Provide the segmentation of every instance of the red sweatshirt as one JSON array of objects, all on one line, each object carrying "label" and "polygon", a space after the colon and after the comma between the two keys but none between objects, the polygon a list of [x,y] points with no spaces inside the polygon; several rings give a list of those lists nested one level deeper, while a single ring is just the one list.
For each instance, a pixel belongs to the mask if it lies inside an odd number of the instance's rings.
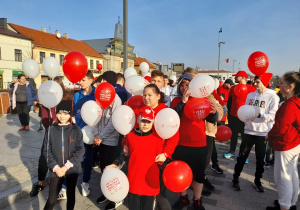
[{"label": "red sweatshirt", "polygon": [[227,104],[228,100],[229,93],[229,89],[223,87],[223,85],[219,87],[217,91],[217,92],[219,95],[223,94],[224,96],[224,103]]},{"label": "red sweatshirt", "polygon": [[154,196],[158,195],[160,191],[160,186],[159,175],[160,171],[158,167],[157,163],[155,163],[155,159],[157,155],[162,153],[163,140],[158,136],[154,133],[148,134],[150,135],[140,136],[133,131],[127,135],[124,140],[128,147],[130,154],[128,169],[129,191],[131,193],[139,195]]},{"label": "red sweatshirt", "polygon": [[281,105],[276,113],[275,119],[275,123],[272,128],[268,134],[269,139],[272,143],[272,149],[278,151],[286,151],[291,149],[299,145],[300,143],[300,99],[295,96],[290,98],[285,102]]}]

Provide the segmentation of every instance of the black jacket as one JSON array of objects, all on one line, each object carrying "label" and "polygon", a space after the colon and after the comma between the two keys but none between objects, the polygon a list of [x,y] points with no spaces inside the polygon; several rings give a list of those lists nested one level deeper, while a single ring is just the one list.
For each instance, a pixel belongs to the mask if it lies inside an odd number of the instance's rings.
[{"label": "black jacket", "polygon": [[[77,175],[82,172],[81,163],[83,155],[85,151],[83,141],[83,135],[80,128],[75,125],[67,125],[63,126],[55,125],[51,125],[45,133],[44,142],[44,147],[43,152],[45,159],[46,157],[47,164],[50,170],[50,177],[58,177],[54,171],[53,173],[53,168],[57,165],[62,168],[68,159],[73,165],[66,173],[66,176],[71,175]],[[62,154],[64,149],[64,155]]]}]

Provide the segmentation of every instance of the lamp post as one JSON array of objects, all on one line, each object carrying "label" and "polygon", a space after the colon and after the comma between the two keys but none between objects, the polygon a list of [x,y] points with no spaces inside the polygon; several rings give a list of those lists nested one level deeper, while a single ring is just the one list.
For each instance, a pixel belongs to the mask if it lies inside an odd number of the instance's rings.
[{"label": "lamp post", "polygon": [[237,60],[233,60],[233,73],[234,71],[234,62],[238,61]]},{"label": "lamp post", "polygon": [[127,0],[123,0],[123,32],[123,53],[124,51],[123,58],[123,71],[124,73],[128,66],[128,44],[127,46],[128,40],[128,4]]},{"label": "lamp post", "polygon": [[219,78],[219,71],[220,57],[220,52],[221,44],[225,44],[225,42],[218,42],[219,51],[218,58],[218,80]]}]

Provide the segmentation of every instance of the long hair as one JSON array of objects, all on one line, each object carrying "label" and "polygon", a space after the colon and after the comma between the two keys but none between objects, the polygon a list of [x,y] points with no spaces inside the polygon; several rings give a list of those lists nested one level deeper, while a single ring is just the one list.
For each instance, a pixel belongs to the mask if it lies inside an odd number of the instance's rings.
[{"label": "long hair", "polygon": [[294,96],[300,97],[300,73],[296,72],[286,72],[283,76],[284,80],[289,84],[293,84],[295,85],[294,92]]},{"label": "long hair", "polygon": [[158,87],[154,84],[150,84],[146,86],[145,85],[144,90],[148,88],[151,88],[155,94],[160,95],[160,99],[159,99],[158,103],[165,103],[165,98],[164,93],[161,92]]}]

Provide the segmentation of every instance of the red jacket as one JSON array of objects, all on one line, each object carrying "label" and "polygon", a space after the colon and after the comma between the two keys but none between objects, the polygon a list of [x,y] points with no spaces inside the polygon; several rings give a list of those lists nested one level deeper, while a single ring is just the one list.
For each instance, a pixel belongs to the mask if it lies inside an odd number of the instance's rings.
[{"label": "red jacket", "polygon": [[[179,138],[178,146],[179,145],[191,147],[203,147],[207,145],[206,143],[205,122],[204,120],[198,121],[194,121],[189,119],[183,112],[183,113],[180,119]],[[175,108],[179,102],[180,103],[182,101],[181,97],[177,97],[175,98],[174,98],[171,104],[171,108]],[[194,99],[195,98],[191,97],[190,96],[189,101]]]},{"label": "red jacket", "polygon": [[163,140],[158,136],[154,133],[144,136],[138,136],[134,131],[125,136],[124,140],[127,145],[129,149],[130,155],[128,167],[129,192],[138,195],[155,196],[159,194],[160,188],[159,175],[160,171],[156,162],[155,164],[155,159],[157,155],[162,153]]},{"label": "red jacket", "polygon": [[226,105],[228,101],[229,91],[229,89],[224,88],[223,85],[221,87],[220,85],[217,91],[217,92],[219,95],[223,94],[224,96],[224,100],[223,100]]},{"label": "red jacket", "polygon": [[299,140],[300,134],[300,99],[294,96],[289,99],[281,105],[276,113],[275,119],[275,123],[272,128],[268,134],[269,139],[272,143],[272,149],[278,151],[286,151],[292,149],[300,144],[300,138]]},{"label": "red jacket", "polygon": [[[235,94],[234,89],[236,86],[237,85],[233,86],[232,86],[229,92],[229,97],[232,97],[232,101],[230,115],[233,116],[238,117],[237,114],[238,110],[241,106],[245,105],[246,100],[247,96],[246,96],[243,98],[239,97]],[[257,91],[256,90],[254,87],[248,84],[246,84],[248,91],[248,93],[253,92]]]}]

